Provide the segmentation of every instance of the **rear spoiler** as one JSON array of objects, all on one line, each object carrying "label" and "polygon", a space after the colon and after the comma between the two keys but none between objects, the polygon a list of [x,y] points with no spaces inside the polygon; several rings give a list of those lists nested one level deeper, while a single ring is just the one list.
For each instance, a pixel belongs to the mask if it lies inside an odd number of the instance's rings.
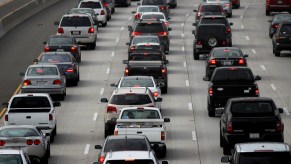
[{"label": "rear spoiler", "polygon": [[145,67],[158,66],[163,67],[163,62],[161,61],[128,61],[127,65],[128,64],[130,66],[141,66]]}]

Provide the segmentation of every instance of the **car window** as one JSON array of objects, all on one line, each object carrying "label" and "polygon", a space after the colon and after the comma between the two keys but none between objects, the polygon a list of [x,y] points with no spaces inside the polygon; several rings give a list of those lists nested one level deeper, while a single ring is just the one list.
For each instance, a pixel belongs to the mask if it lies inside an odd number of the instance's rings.
[{"label": "car window", "polygon": [[75,13],[86,14],[90,14],[92,17],[92,14],[94,14],[92,10],[84,9],[78,8],[80,9],[73,9],[69,12],[71,13]]},{"label": "car window", "polygon": [[19,154],[0,154],[0,164],[20,164],[24,163],[22,161],[21,155]]},{"label": "car window", "polygon": [[159,41],[158,37],[134,37],[132,41],[132,44],[135,45],[139,43],[159,43]]},{"label": "car window", "polygon": [[284,20],[284,21],[288,21],[286,20],[291,21],[291,14],[282,14],[280,15],[275,15],[273,21],[280,22]]},{"label": "car window", "polygon": [[51,37],[48,42],[48,44],[55,45],[62,45],[69,44],[73,44],[73,39],[71,38],[61,37],[63,38],[59,37]]},{"label": "car window", "polygon": [[242,55],[240,50],[214,50],[213,55],[213,57],[241,57]]},{"label": "car window", "polygon": [[58,75],[58,72],[56,67],[30,67],[27,72],[27,76],[47,76],[54,75]]},{"label": "car window", "polygon": [[97,8],[101,8],[101,6],[100,2],[81,2],[79,6],[79,8],[90,8],[94,9]]},{"label": "car window", "polygon": [[124,94],[120,95],[114,95],[110,101],[110,104],[123,105],[140,105],[152,103],[152,101],[150,97],[148,96],[150,95],[144,94]]},{"label": "car window", "polygon": [[60,55],[45,55],[41,56],[40,61],[41,62],[49,63],[53,63],[68,62],[72,62],[72,57],[71,59],[69,55],[62,55],[58,54]]},{"label": "car window", "polygon": [[200,22],[202,24],[223,24],[227,25],[227,23],[226,19],[222,18],[202,18]]},{"label": "car window", "polygon": [[127,160],[123,159],[125,160],[109,160],[105,163],[108,164],[154,164],[154,161],[149,159],[140,159],[132,161]]},{"label": "car window", "polygon": [[130,54],[129,60],[138,61],[159,61],[163,60],[163,59],[162,55],[154,54],[146,54],[148,55],[140,54]]},{"label": "car window", "polygon": [[201,8],[200,12],[222,12],[221,6],[217,5],[202,5]]},{"label": "car window", "polygon": [[145,139],[134,139],[130,138],[132,139],[109,139],[107,140],[105,145],[104,146],[104,152],[117,151],[132,150],[136,150],[147,151],[149,149]]},{"label": "car window", "polygon": [[151,110],[147,110],[139,109],[137,110],[124,110],[122,114],[121,119],[160,119],[159,113],[157,111]]},{"label": "car window", "polygon": [[40,108],[51,107],[50,103],[47,97],[37,97],[33,96],[35,97],[14,97],[11,103],[10,108]]},{"label": "car window", "polygon": [[201,25],[197,27],[197,32],[199,35],[200,33],[199,38],[207,38],[205,39],[209,38],[209,35],[213,35],[214,34],[218,36],[226,36],[226,28],[225,26],[215,25],[216,26],[205,25],[201,26]]},{"label": "car window", "polygon": [[71,17],[63,17],[62,21],[61,22],[60,26],[65,27],[74,27],[78,26],[83,27],[91,26],[92,25],[90,20],[89,17],[84,17],[75,16]]},{"label": "car window", "polygon": [[146,15],[142,15],[142,19],[155,19],[160,20],[161,19],[165,19],[164,15],[158,14],[160,15],[156,14],[148,14]]},{"label": "car window", "polygon": [[249,70],[238,70],[234,68],[231,68],[227,69],[222,69],[215,71],[213,78],[210,80],[213,82],[247,82],[252,82],[254,81],[254,77],[251,71]]},{"label": "car window", "polygon": [[255,116],[273,116],[274,114],[273,107],[272,103],[268,102],[234,102],[231,107],[231,111],[234,117],[235,116],[246,116],[250,117]]},{"label": "car window", "polygon": [[137,79],[123,79],[121,82],[120,87],[154,87],[153,81],[150,79],[141,79],[135,78]]},{"label": "car window", "polygon": [[142,5],[166,5],[164,0],[143,0],[142,3]]},{"label": "car window", "polygon": [[141,23],[137,24],[135,31],[137,32],[146,33],[156,33],[165,31],[162,24],[160,23],[153,23],[149,22],[147,23]]},{"label": "car window", "polygon": [[8,128],[0,130],[0,137],[30,137],[39,136],[38,132],[36,130],[29,128]]},{"label": "car window", "polygon": [[289,35],[291,35],[291,24],[283,24],[280,30],[280,34]]},{"label": "car window", "polygon": [[137,11],[138,12],[159,12],[159,8],[157,7],[150,7],[146,6],[148,7],[139,7]]},{"label": "car window", "polygon": [[240,153],[239,162],[241,164],[290,164],[291,162],[290,152],[256,152],[253,152],[249,153]]}]

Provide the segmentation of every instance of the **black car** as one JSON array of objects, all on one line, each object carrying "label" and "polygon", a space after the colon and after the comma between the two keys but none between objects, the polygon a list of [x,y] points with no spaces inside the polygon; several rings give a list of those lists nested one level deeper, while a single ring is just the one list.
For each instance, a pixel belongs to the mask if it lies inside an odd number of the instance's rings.
[{"label": "black car", "polygon": [[197,8],[192,11],[196,12],[196,16],[195,18],[196,22],[198,22],[202,16],[207,15],[222,15],[224,16],[225,14],[223,10],[223,8],[221,4],[217,3],[200,3]]},{"label": "black car", "polygon": [[223,24],[225,25],[227,29],[226,29],[228,40],[227,38],[227,42],[229,43],[229,46],[232,46],[232,32],[231,27],[233,24],[233,23],[228,21],[228,20],[225,16],[219,15],[204,15],[206,16],[202,16],[198,22],[193,23],[193,26],[196,26],[200,24]]},{"label": "black car", "polygon": [[38,62],[38,64],[44,64],[42,63],[48,64],[52,64],[57,65],[61,73],[65,75],[67,81],[70,82],[73,86],[77,86],[80,79],[79,70],[79,65],[72,54],[69,52],[45,52],[40,56],[39,60],[37,59],[33,60],[36,62]]},{"label": "black car", "polygon": [[276,31],[278,27],[281,22],[291,21],[291,14],[283,13],[279,14],[274,15],[272,19],[267,22],[271,23],[269,25],[269,37],[272,38],[272,37]]},{"label": "black car", "polygon": [[228,43],[228,39],[227,28],[224,24],[198,24],[195,31],[194,29],[192,32],[195,36],[195,38],[193,42],[193,54],[194,60],[199,60],[200,54],[207,54],[215,47],[221,47],[230,46],[230,43]]},{"label": "black car", "polygon": [[283,22],[281,23],[280,23],[276,32],[273,36],[272,40],[273,48],[273,55],[274,53],[276,57],[280,56],[280,52],[284,50],[288,50],[291,51],[291,22]]},{"label": "black car", "polygon": [[212,49],[207,58],[205,64],[206,68],[205,71],[205,75],[210,78],[212,75],[215,69],[216,68],[224,66],[247,66],[247,62],[246,57],[248,57],[248,55],[247,54],[243,54],[240,48],[236,47],[218,47]]},{"label": "black car", "polygon": [[136,22],[135,22],[133,26],[128,26],[128,29],[130,33],[130,41],[132,40],[134,36],[145,35],[145,34],[150,35],[156,35],[158,36],[161,43],[164,47],[164,51],[167,51],[167,53],[169,52],[170,42],[169,35],[169,31],[173,30],[171,28],[167,28],[164,24],[163,21],[148,19],[144,19]]},{"label": "black car", "polygon": [[78,45],[76,40],[73,36],[63,35],[51,35],[48,40],[47,42],[44,42],[45,46],[44,48],[44,52],[55,52],[53,51],[62,52],[71,52],[72,54],[79,63],[81,62],[81,49],[79,45]]},{"label": "black car", "polygon": [[168,18],[170,14],[169,4],[168,6],[167,1],[168,0],[142,0],[141,4],[139,2],[138,5],[150,5],[158,6],[160,8],[160,12],[163,12],[165,14],[166,18]]},{"label": "black car", "polygon": [[131,5],[131,0],[115,0],[115,5],[118,6],[123,6],[127,7]]},{"label": "black car", "polygon": [[129,46],[128,50],[128,54],[135,52],[153,52],[151,51],[158,52],[162,52],[169,53],[164,51],[164,47],[163,44],[161,44],[158,36],[156,35],[142,35],[140,36],[135,36],[133,37],[131,42],[129,42],[125,44]]}]

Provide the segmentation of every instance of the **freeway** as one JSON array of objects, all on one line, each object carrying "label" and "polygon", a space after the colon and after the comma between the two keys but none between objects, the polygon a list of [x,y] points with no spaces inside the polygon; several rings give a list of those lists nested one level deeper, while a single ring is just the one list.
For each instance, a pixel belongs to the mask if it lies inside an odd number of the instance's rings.
[{"label": "freeway", "polygon": [[[136,8],[136,1],[128,8],[121,7],[117,9],[107,27],[99,29],[96,51],[83,49],[82,54],[82,62],[80,68],[81,74],[79,87],[68,87],[66,100],[62,102],[62,107],[57,109],[58,117],[58,133],[55,141],[51,146],[51,157],[48,163],[59,164],[88,164],[93,162],[96,158],[98,151],[93,149],[95,144],[102,144],[104,140],[103,134],[104,128],[103,117],[106,105],[100,103],[100,98],[109,97],[112,90],[110,84],[116,82],[123,74],[124,66],[121,61],[126,59],[128,35],[127,26],[132,23],[132,16],[130,12]],[[202,80],[205,73],[204,60],[194,61],[192,56],[193,28],[192,23],[196,19],[192,10],[199,0],[179,0],[177,8],[171,10],[170,26],[174,30],[170,32],[171,38],[170,54],[166,57],[170,62],[168,66],[169,76],[169,94],[163,95],[162,112],[165,117],[171,117],[171,123],[167,126],[168,134],[168,151],[166,159],[172,164],[208,164],[219,163],[223,151],[219,146],[219,117],[213,118],[208,118],[206,107],[207,83]],[[268,21],[271,17],[265,16],[264,0],[245,0],[241,2],[241,9],[233,9],[233,18],[228,19],[235,24],[232,28],[233,36],[233,46],[241,47],[244,53],[249,54],[248,62],[255,74],[262,76],[262,80],[258,82],[260,90],[262,96],[272,97],[276,102],[278,107],[284,107],[283,120],[285,124],[285,141],[291,145],[291,132],[289,127],[291,123],[289,116],[290,101],[289,90],[291,78],[290,54],[286,53],[280,57],[275,57],[272,53],[272,46],[268,34]],[[55,33],[57,28],[53,25],[53,21],[57,20],[71,8],[76,5],[74,1],[64,0],[24,22],[0,39],[0,62],[1,60],[0,73],[1,102],[8,100],[20,82],[19,72],[24,71],[29,64],[40,54],[43,47],[42,42],[46,40],[49,35]]]}]

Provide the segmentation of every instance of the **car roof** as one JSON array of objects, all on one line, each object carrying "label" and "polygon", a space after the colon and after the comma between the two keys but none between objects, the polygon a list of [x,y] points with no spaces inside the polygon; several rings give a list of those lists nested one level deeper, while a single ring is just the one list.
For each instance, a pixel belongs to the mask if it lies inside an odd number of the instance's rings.
[{"label": "car roof", "polygon": [[133,93],[137,93],[146,94],[149,92],[149,89],[142,87],[128,87],[124,88],[116,88],[114,92],[113,93],[114,95],[119,94]]},{"label": "car roof", "polygon": [[106,138],[109,139],[143,139],[147,137],[144,135],[125,135],[121,134],[119,135],[111,135]]},{"label": "car roof", "polygon": [[4,149],[0,149],[0,154],[21,154],[21,151],[23,151],[19,148],[15,149],[11,148],[6,148]]},{"label": "car roof", "polygon": [[47,64],[38,64],[34,65],[30,65],[28,68],[37,67],[41,67],[39,66],[44,67],[53,67],[58,68],[58,66],[57,65]]},{"label": "car roof", "polygon": [[233,98],[229,99],[233,102],[233,101],[237,102],[242,101],[273,101],[273,99],[268,97],[239,97],[235,98]]},{"label": "car roof", "polygon": [[150,151],[113,151],[115,152],[110,152],[106,157],[107,160],[124,160],[128,159],[132,160],[145,159],[150,159],[154,160],[155,158],[152,152]]},{"label": "car roof", "polygon": [[290,148],[289,148],[288,144],[284,143],[260,142],[256,143],[244,143],[236,144],[235,147],[236,151],[239,152],[245,153],[248,152],[264,152],[268,151],[279,152],[290,152]]}]

